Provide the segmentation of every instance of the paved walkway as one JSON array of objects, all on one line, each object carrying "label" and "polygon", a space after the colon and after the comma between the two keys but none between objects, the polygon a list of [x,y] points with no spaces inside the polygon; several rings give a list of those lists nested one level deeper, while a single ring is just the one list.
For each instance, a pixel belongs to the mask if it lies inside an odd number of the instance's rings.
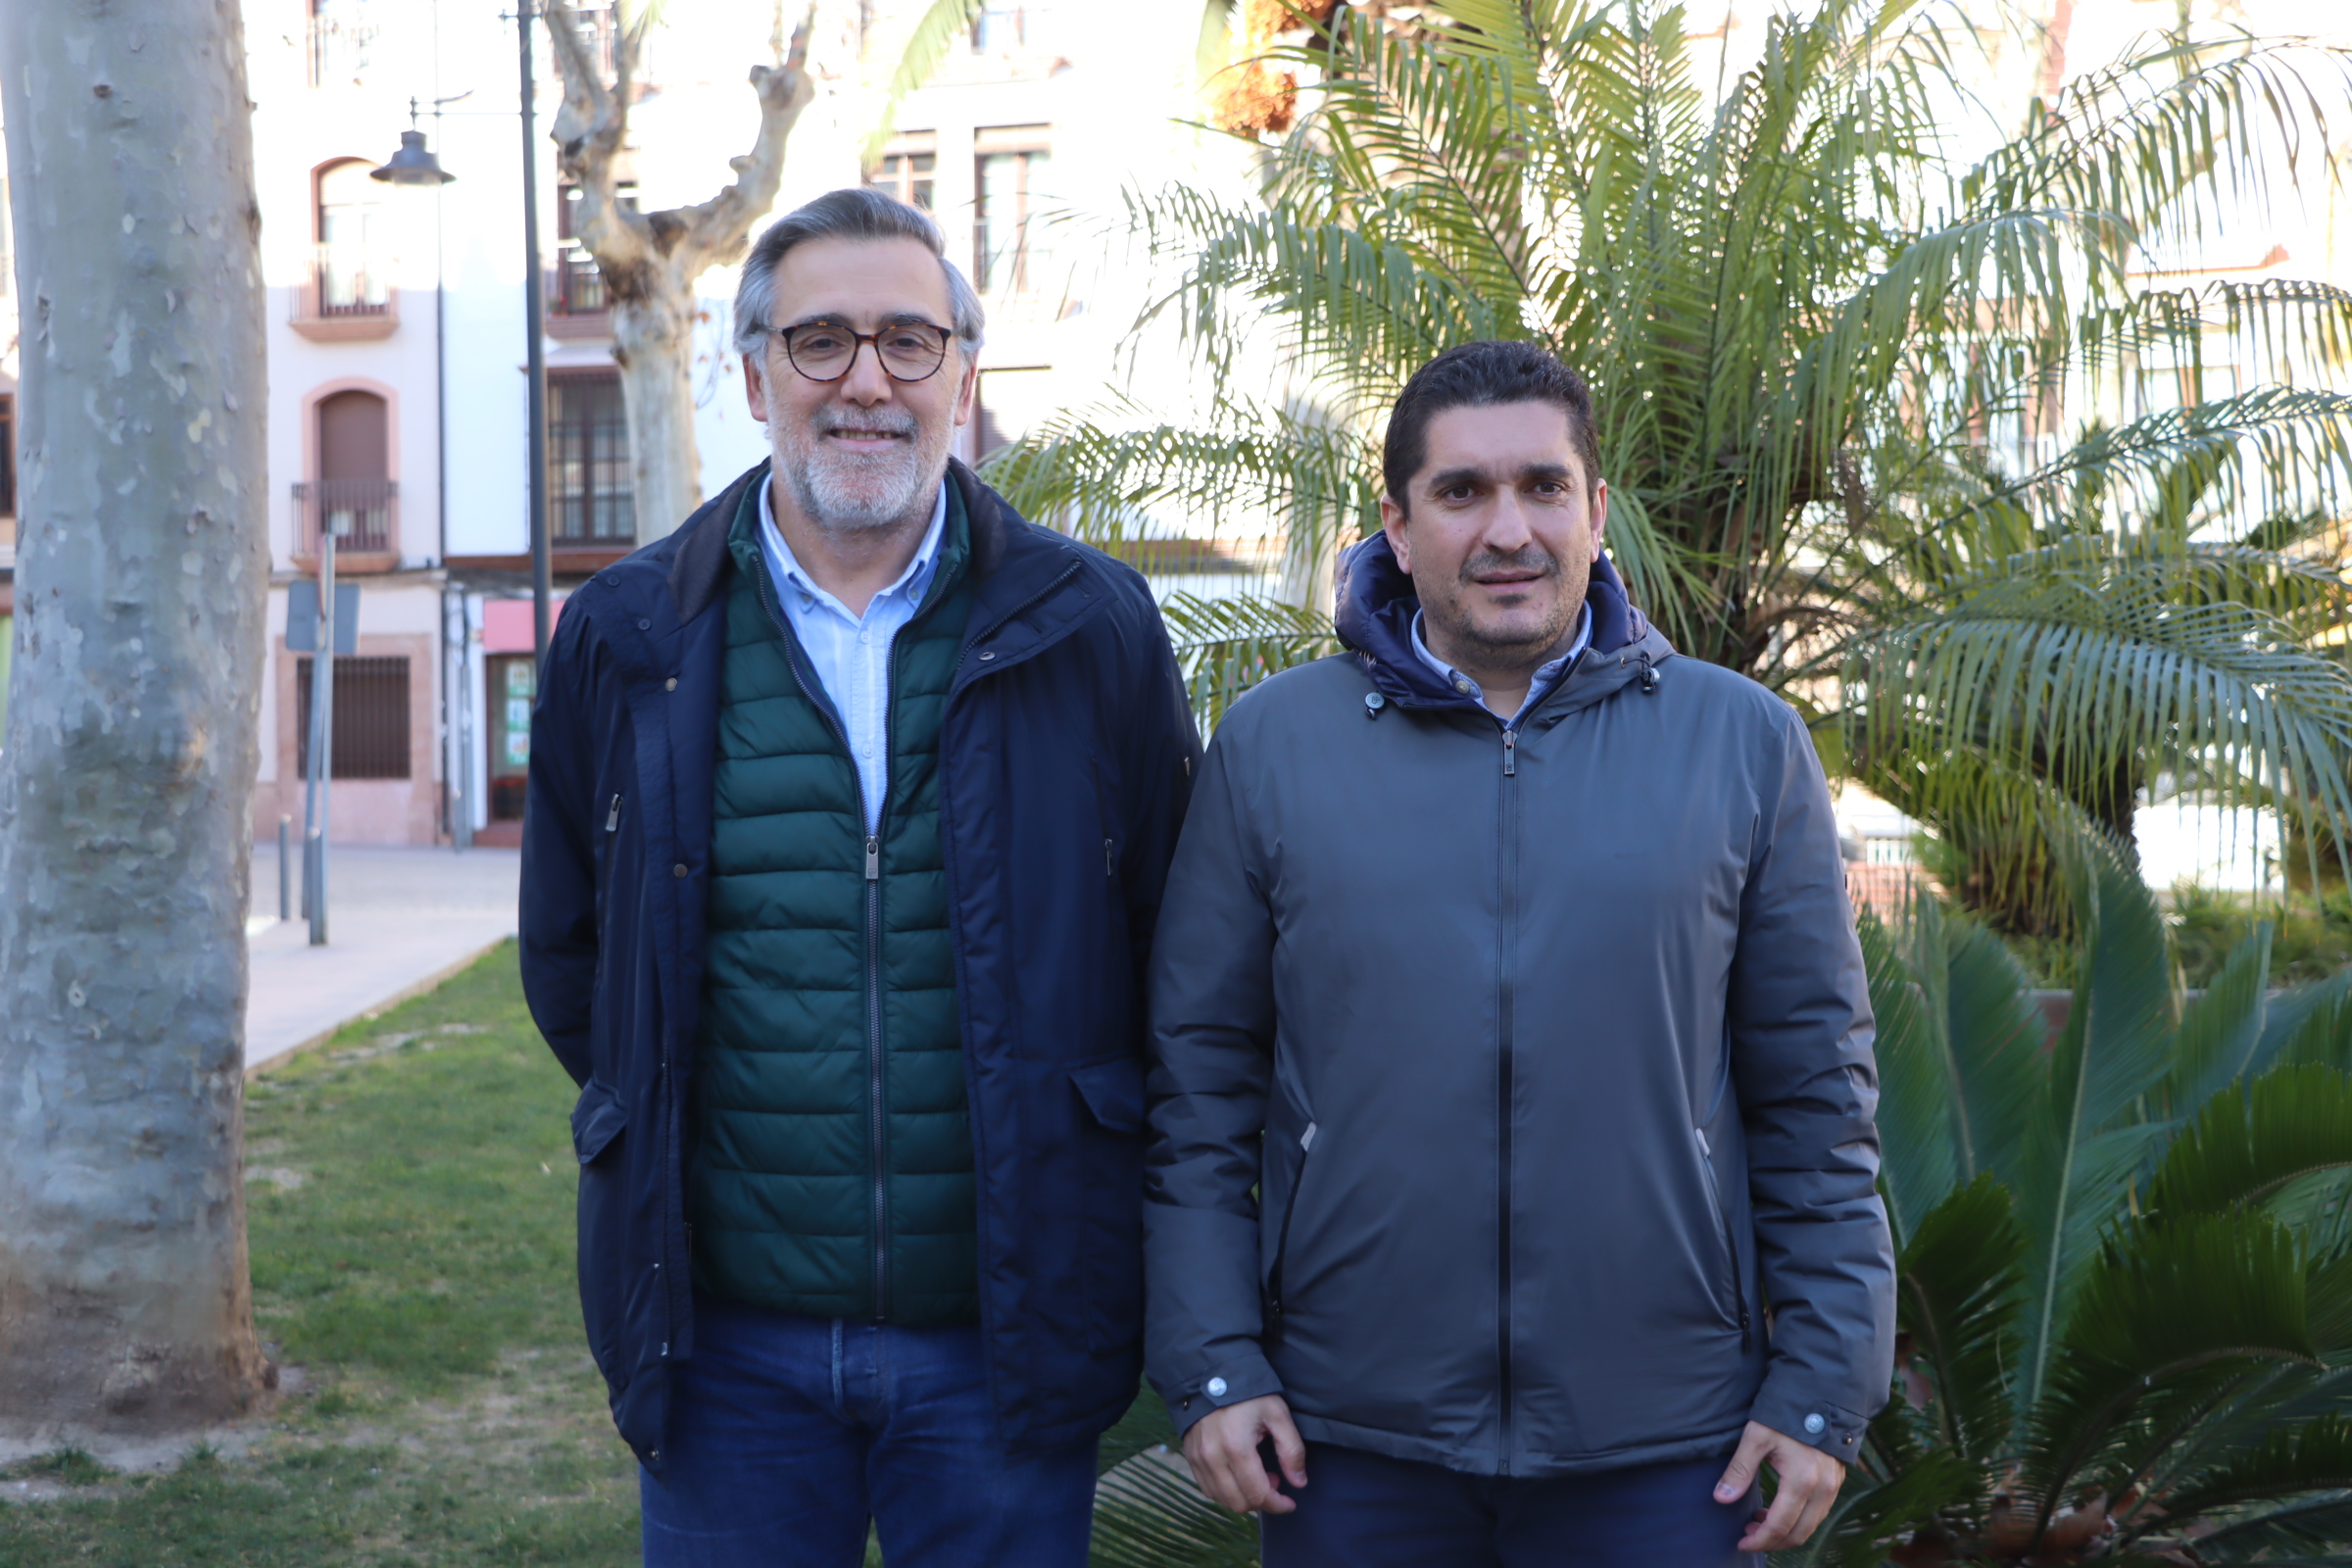
[{"label": "paved walkway", "polygon": [[254,918],[249,923],[250,993],[246,1028],[247,1072],[323,1038],[354,1017],[382,1009],[444,979],[514,931],[520,852],[487,847],[470,850],[335,847],[329,856],[329,945],[309,947],[307,922],[299,917],[299,849],[295,857],[297,919],[277,922],[278,869],[274,844],[264,843],[255,852],[252,873]]}]

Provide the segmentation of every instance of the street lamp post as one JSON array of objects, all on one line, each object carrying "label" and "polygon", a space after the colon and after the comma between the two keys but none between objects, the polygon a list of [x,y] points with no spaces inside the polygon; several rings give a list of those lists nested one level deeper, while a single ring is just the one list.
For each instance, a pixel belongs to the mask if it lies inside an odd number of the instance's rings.
[{"label": "street lamp post", "polygon": [[547,495],[546,371],[543,351],[544,280],[541,270],[536,190],[535,86],[533,70],[530,0],[519,0],[517,7],[522,142],[523,222],[525,251],[526,353],[529,432],[528,516],[534,601],[535,675],[542,672],[551,631],[552,592]]}]

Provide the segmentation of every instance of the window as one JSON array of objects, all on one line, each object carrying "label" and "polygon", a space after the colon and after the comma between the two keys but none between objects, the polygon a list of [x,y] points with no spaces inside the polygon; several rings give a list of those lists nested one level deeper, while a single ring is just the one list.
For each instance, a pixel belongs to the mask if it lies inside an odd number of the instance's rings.
[{"label": "window", "polygon": [[[407,779],[411,776],[410,660],[405,657],[336,656],[332,709],[331,776],[336,779]],[[314,659],[304,655],[297,662],[297,776],[307,777],[309,768]]]},{"label": "window", "polygon": [[934,210],[934,188],[936,158],[936,136],[930,131],[905,132],[894,138],[867,183],[926,212]]},{"label": "window", "polygon": [[1053,15],[1051,7],[1019,0],[985,0],[973,23],[972,45],[975,54],[999,54],[1040,51],[1051,42]]},{"label": "window", "polygon": [[305,513],[304,552],[316,553],[320,534],[334,531],[339,551],[387,552],[395,549],[394,527],[397,485],[389,475],[388,408],[381,396],[352,389],[320,399],[317,407],[316,454],[317,477],[295,488]]},{"label": "window", "polygon": [[383,253],[390,230],[381,205],[386,186],[369,177],[369,167],[362,161],[350,160],[328,165],[317,174],[316,244],[313,278],[314,312],[319,318],[383,316],[388,310],[388,263]]},{"label": "window", "polygon": [[982,294],[1028,294],[1041,290],[1050,270],[1051,256],[1044,224],[1031,221],[1043,203],[1043,190],[1050,167],[1050,155],[1043,145],[1046,126],[985,128],[976,133],[975,224],[975,281]]},{"label": "window", "polygon": [[635,534],[632,471],[622,393],[617,369],[555,374],[549,381],[550,533],[553,540],[576,544],[633,541]]},{"label": "window", "polygon": [[16,513],[16,455],[14,429],[14,394],[0,394],[0,517],[13,518]]},{"label": "window", "polygon": [[308,26],[309,80],[313,87],[359,82],[368,68],[369,51],[377,32],[369,0],[310,0]]},{"label": "window", "polygon": [[[577,239],[577,207],[582,195],[579,186],[567,184],[560,187],[557,219],[558,262],[550,292],[549,309],[553,315],[575,317],[599,315],[610,311],[610,301],[599,266]],[[625,181],[615,185],[616,204],[630,212],[638,210],[634,183]]]}]

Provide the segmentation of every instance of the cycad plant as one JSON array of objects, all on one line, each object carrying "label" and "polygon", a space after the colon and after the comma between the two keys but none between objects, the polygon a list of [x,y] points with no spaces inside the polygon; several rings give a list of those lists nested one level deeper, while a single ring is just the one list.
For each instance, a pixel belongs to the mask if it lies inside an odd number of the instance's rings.
[{"label": "cycad plant", "polygon": [[2352,975],[2280,996],[2265,995],[2270,931],[2258,928],[2203,993],[2182,1001],[2155,901],[2120,858],[2093,851],[2077,874],[2083,956],[2072,994],[2035,993],[2006,947],[1980,924],[1924,903],[1898,927],[1864,921],[1883,1087],[1884,1188],[1900,1253],[1896,1399],[1873,1425],[1836,1514],[1812,1544],[1778,1564],[2352,1562]]},{"label": "cycad plant", "polygon": [[1119,391],[997,456],[991,476],[1024,508],[1113,545],[1148,524],[1212,537],[1272,525],[1285,566],[1259,612],[1177,602],[1168,617],[1215,693],[1329,641],[1317,605],[1335,548],[1375,526],[1376,447],[1386,410],[1411,371],[1447,346],[1482,337],[1533,337],[1581,369],[1596,391],[1612,550],[1638,600],[1685,653],[1742,669],[1804,710],[1830,760],[1938,828],[1956,892],[2017,929],[2048,917],[2049,850],[2016,824],[2058,821],[2128,831],[2140,793],[2168,777],[2330,822],[2352,818],[2340,759],[2352,748],[2352,682],[2315,641],[2347,616],[2336,505],[2352,459],[2352,399],[2341,390],[2352,297],[2328,285],[2268,281],[2167,292],[2133,270],[2159,250],[2180,262],[2216,224],[2248,222],[2280,173],[2308,168],[2345,102],[2343,59],[2293,45],[2162,38],[1968,146],[1975,33],[1936,0],[1834,0],[1772,21],[1760,60],[1730,78],[1692,61],[1681,9],[1642,0],[1454,0],[1414,8],[1300,2],[1275,65],[1302,86],[1288,131],[1261,139],[1258,192],[1184,188],[1130,197],[1130,227],[1166,279],[1139,327],[1138,358],[1172,332],[1200,375],[1193,418]]}]

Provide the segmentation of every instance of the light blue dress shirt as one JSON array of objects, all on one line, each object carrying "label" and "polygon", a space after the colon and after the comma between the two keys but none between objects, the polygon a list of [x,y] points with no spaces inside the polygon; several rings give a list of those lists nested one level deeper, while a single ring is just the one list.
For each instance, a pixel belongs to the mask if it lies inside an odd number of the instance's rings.
[{"label": "light blue dress shirt", "polygon": [[[1577,634],[1564,654],[1539,667],[1534,674],[1526,696],[1506,726],[1514,729],[1590,644],[1592,632],[1592,612],[1588,605],[1581,609]],[[1444,662],[1429,650],[1423,639],[1423,612],[1417,611],[1411,628],[1412,646],[1417,657],[1458,693],[1484,704],[1483,690],[1475,679]]]},{"label": "light blue dress shirt", "polygon": [[862,618],[807,575],[776,527],[768,485],[760,486],[760,532],[765,560],[782,609],[823,688],[839,713],[858,772],[866,834],[876,833],[888,781],[888,718],[892,644],[920,607],[931,583],[944,531],[948,498],[943,482],[925,536],[904,573],[871,600]]}]

